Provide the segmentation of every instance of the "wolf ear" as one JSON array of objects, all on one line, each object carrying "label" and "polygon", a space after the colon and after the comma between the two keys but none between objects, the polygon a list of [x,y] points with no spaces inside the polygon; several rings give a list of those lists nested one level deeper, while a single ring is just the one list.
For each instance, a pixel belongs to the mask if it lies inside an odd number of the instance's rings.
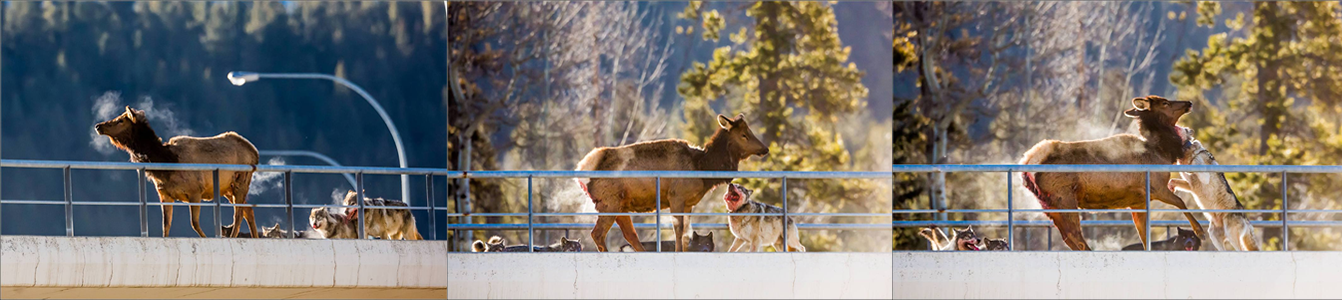
[{"label": "wolf ear", "polygon": [[723,115],[719,114],[718,117],[718,122],[721,128],[725,130],[731,130],[733,126],[732,120],[729,119]]}]

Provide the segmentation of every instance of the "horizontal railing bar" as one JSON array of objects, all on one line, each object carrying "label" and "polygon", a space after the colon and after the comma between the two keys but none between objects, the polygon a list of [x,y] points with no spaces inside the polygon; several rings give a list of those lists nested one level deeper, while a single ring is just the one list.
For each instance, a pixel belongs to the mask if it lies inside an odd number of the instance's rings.
[{"label": "horizontal railing bar", "polygon": [[163,163],[100,162],[73,161],[26,160],[5,159],[0,161],[0,167],[19,168],[29,168],[60,169],[68,167],[72,169],[113,170],[134,170],[143,169],[156,171],[161,170],[184,171],[211,171],[217,169],[223,171],[291,172],[304,173],[352,173],[379,174],[432,175],[449,175],[447,170],[435,168],[406,168],[384,167],[317,166],[297,165],[259,165],[217,164]]},{"label": "horizontal railing bar", "polygon": [[[1018,212],[1072,212],[1095,213],[1145,212],[1147,210],[1137,209],[1015,209],[1011,210],[1003,209],[950,209],[942,210],[921,209],[917,210],[891,210],[895,214],[943,213],[995,213]],[[1200,213],[1204,212],[1219,213],[1272,213],[1277,214],[1283,212],[1278,209],[1271,210],[1263,209],[1151,209],[1152,212],[1185,212]],[[1288,213],[1342,213],[1342,210],[1314,210],[1292,209]]]},{"label": "horizontal railing bar", "polygon": [[63,205],[66,203],[63,201],[37,200],[0,200],[0,204],[28,205]]},{"label": "horizontal railing bar", "polygon": [[1085,165],[1078,164],[1074,165],[1050,164],[1046,165],[1024,165],[992,164],[962,165],[944,164],[940,165],[920,164],[897,165],[892,165],[892,171],[896,173],[960,172],[1125,172],[1134,173],[1150,171],[1155,172],[1171,172],[1266,173],[1342,173],[1342,166],[1336,165],[1139,165],[1135,164]]},{"label": "horizontal railing bar", "polygon": [[790,179],[856,179],[860,178],[879,179],[891,179],[892,173],[885,172],[837,172],[783,171],[473,171],[465,173],[464,177],[475,178],[524,178],[528,177],[539,178],[663,178],[779,178],[786,177]]},{"label": "horizontal railing bar", "polygon": [[[1147,212],[1143,209],[1015,209],[1010,212],[1029,212],[1052,213],[1118,213]],[[923,210],[892,210],[892,213],[901,214],[936,213],[1004,213],[1009,211],[1006,209],[960,209],[930,210],[925,209]]]},{"label": "horizontal railing bar", "polygon": [[[585,213],[535,213],[529,215],[536,216],[555,216],[559,217],[568,216],[642,216],[651,217],[657,215],[653,212],[635,213],[609,213],[587,212]],[[673,216],[781,216],[781,213],[662,213],[662,215]],[[889,214],[879,213],[787,213],[791,216],[824,216],[847,217],[889,217]],[[471,213],[470,216],[489,217],[519,217],[528,216],[528,213]],[[454,213],[449,213],[448,217],[463,217],[468,214]]]},{"label": "horizontal railing bar", "polygon": [[[804,224],[797,224],[799,230],[890,230],[883,224]],[[504,224],[448,224],[448,230],[525,230],[529,228],[526,223],[506,223]],[[589,223],[537,223],[531,228],[538,229],[590,229],[593,225]],[[694,229],[727,229],[729,225],[722,223],[693,223]],[[656,223],[634,223],[634,228],[656,228]],[[667,229],[673,228],[671,223],[662,224],[662,228]]]},{"label": "horizontal railing bar", "polygon": [[[115,201],[74,201],[70,204],[77,206],[138,206],[139,202]],[[65,201],[41,200],[0,200],[0,204],[25,205],[65,205]],[[222,203],[218,206],[227,207],[279,208],[284,208],[288,206],[282,204],[260,204],[248,203],[244,204]],[[376,209],[388,208],[395,209],[418,210],[429,210],[429,207],[421,206],[378,206],[366,205],[365,208]],[[144,204],[151,206],[162,206],[166,205],[173,206],[215,206],[212,204],[208,204],[204,202],[195,204],[175,202],[171,204],[166,204],[163,202],[153,202]],[[300,208],[316,208],[320,207],[333,208],[356,208],[359,206],[329,205],[314,205],[294,204],[293,207]],[[446,208],[435,208],[435,210],[446,210]]]},{"label": "horizontal railing bar", "polygon": [[[940,226],[1007,226],[1007,221],[986,220],[949,221],[915,220],[917,221],[893,221],[892,226],[897,228],[916,227],[924,227],[933,225]],[[1083,220],[1080,224],[1084,227],[1131,227],[1135,224],[1129,220]],[[1342,221],[1289,221],[1290,226],[1319,227],[1335,227],[1342,226]],[[1185,220],[1151,220],[1151,227],[1176,227],[1190,224]],[[1053,227],[1052,221],[1046,220],[1034,220],[1032,221],[1014,221],[1014,226],[1035,227]],[[1258,227],[1282,227],[1282,221],[1250,221],[1251,225]],[[1199,220],[1200,225],[1207,226],[1211,223]]]}]

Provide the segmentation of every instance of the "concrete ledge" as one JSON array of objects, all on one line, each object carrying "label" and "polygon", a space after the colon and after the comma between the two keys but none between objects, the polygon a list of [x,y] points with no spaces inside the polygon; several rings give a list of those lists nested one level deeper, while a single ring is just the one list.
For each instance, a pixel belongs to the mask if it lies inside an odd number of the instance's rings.
[{"label": "concrete ledge", "polygon": [[577,253],[448,253],[448,299],[494,298],[789,298],[892,298],[891,253],[883,253]]},{"label": "concrete ledge", "polygon": [[1342,252],[993,252],[903,252],[894,254],[894,286],[896,298],[1223,298],[1297,298],[1342,299],[1342,291],[1336,284],[1342,280]]},{"label": "concrete ledge", "polygon": [[[96,291],[140,289],[139,298],[156,291],[167,297],[182,297],[188,295],[216,298],[251,297],[241,291],[273,291],[256,297],[266,298],[308,295],[318,298],[358,294],[351,291],[398,289],[422,290],[424,297],[437,298],[445,294],[446,280],[445,241],[320,240],[102,237],[0,236],[0,289],[8,297],[50,297],[63,298],[85,292],[107,298]],[[320,290],[344,290],[346,293],[325,293]],[[372,298],[387,298],[391,295],[369,294]]]}]

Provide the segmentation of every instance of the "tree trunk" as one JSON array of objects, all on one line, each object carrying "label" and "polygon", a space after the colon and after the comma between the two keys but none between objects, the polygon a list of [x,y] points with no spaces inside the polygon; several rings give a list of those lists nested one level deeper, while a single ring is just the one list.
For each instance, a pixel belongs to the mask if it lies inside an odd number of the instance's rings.
[{"label": "tree trunk", "polygon": [[[1255,19],[1259,20],[1257,37],[1266,40],[1256,44],[1262,47],[1257,53],[1267,53],[1265,57],[1259,58],[1257,65],[1257,101],[1263,120],[1260,129],[1259,155],[1266,155],[1269,149],[1268,142],[1271,138],[1279,133],[1280,121],[1285,114],[1284,97],[1280,92],[1280,80],[1278,73],[1281,63],[1278,56],[1281,42],[1290,37],[1283,32],[1289,32],[1284,20],[1280,20],[1277,10],[1277,4],[1270,2],[1255,3]],[[1268,33],[1275,33],[1269,37]]]}]

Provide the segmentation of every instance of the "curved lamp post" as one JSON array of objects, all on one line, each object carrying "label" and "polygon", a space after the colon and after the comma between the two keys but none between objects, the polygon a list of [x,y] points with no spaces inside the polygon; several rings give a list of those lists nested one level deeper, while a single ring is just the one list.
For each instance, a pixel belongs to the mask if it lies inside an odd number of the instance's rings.
[{"label": "curved lamp post", "polygon": [[[261,73],[236,71],[227,73],[228,80],[234,85],[241,86],[248,82],[256,81],[262,78],[295,79],[323,79],[333,81],[353,90],[365,99],[376,111],[390,131],[397,150],[400,168],[408,168],[402,142],[397,129],[385,111],[375,99],[361,88],[345,79],[326,74],[312,73]],[[408,174],[401,174],[401,198],[408,204],[410,203]]]},{"label": "curved lamp post", "polygon": [[[338,166],[343,166],[333,159],[317,152],[304,150],[259,150],[259,154],[263,156],[305,156],[315,158],[324,161],[330,165],[340,167]],[[340,173],[345,177],[353,189],[357,187],[354,177],[347,173]]]}]

